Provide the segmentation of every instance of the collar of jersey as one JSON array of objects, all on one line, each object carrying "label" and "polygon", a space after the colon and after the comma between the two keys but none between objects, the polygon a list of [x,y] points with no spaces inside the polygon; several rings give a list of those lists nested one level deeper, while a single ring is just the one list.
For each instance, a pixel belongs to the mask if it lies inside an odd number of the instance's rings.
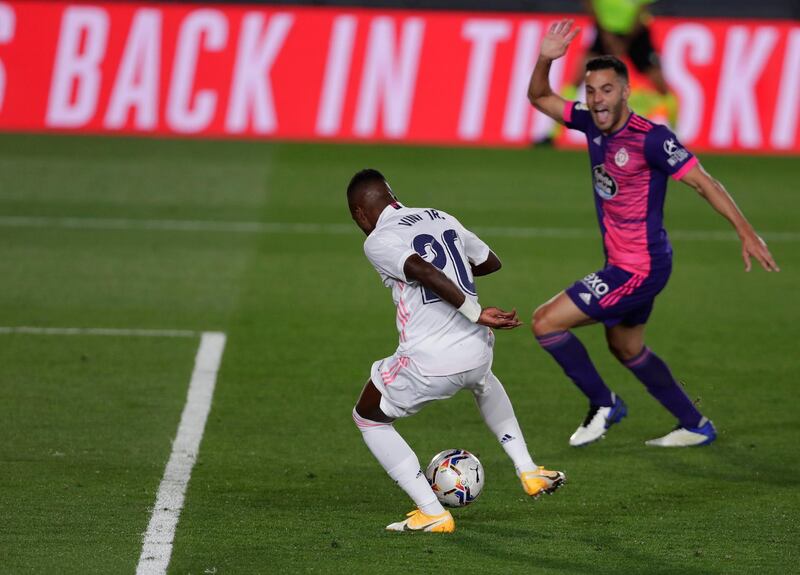
[{"label": "collar of jersey", "polygon": [[[383,223],[386,218],[388,218],[390,213],[395,210],[394,204],[388,204],[381,213],[376,223],[376,228]],[[401,207],[405,207],[399,202],[395,202],[393,203]]]}]

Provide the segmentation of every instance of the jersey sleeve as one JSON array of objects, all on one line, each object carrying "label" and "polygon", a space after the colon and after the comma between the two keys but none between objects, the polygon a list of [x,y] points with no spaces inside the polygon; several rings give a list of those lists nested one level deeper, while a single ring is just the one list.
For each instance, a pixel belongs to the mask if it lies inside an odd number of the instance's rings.
[{"label": "jersey sleeve", "polygon": [[678,181],[698,162],[697,158],[682,145],[674,134],[667,126],[659,125],[648,133],[645,140],[645,158],[650,166],[667,174]]},{"label": "jersey sleeve", "polygon": [[465,248],[465,254],[468,260],[471,264],[476,266],[485,262],[489,256],[490,250],[489,246],[484,242],[475,234],[469,230],[463,228],[461,233]]},{"label": "jersey sleeve", "polygon": [[584,103],[577,101],[567,101],[564,108],[563,115],[564,123],[568,128],[578,130],[585,133],[587,132],[592,122],[591,115],[587,107]]},{"label": "jersey sleeve", "polygon": [[405,244],[399,236],[389,232],[373,232],[367,239],[364,245],[365,254],[378,272],[386,276],[409,283],[404,272],[404,265],[407,259],[417,253],[413,248]]}]

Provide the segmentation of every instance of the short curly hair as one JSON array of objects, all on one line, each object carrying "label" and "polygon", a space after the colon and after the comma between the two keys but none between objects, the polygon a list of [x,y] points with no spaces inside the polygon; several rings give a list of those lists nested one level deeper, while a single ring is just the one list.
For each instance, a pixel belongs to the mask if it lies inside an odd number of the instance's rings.
[{"label": "short curly hair", "polygon": [[349,201],[358,191],[366,185],[375,182],[386,183],[386,179],[382,173],[375,169],[367,168],[359,171],[352,177],[347,188],[347,196]]}]

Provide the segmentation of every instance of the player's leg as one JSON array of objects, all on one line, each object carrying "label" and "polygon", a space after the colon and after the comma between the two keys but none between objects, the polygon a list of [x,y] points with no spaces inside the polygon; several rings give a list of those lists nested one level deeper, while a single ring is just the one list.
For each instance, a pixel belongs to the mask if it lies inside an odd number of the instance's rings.
[{"label": "player's leg", "polygon": [[526,493],[535,498],[544,493],[552,493],[565,482],[565,475],[559,471],[551,471],[536,465],[530,454],[510,400],[502,384],[490,369],[472,389],[477,406],[486,424],[495,436],[513,463],[517,474]]},{"label": "player's leg", "polygon": [[440,504],[421,470],[419,460],[411,448],[393,426],[394,418],[387,415],[381,405],[383,396],[370,379],[366,384],[353,411],[353,418],[368,448],[388,474],[408,495],[416,504],[419,511],[412,512],[405,521],[387,526],[389,530],[418,530],[444,532],[454,531],[454,523],[451,515]]},{"label": "player's leg", "polygon": [[609,427],[618,422],[626,415],[627,409],[623,401],[606,386],[581,343],[569,330],[573,327],[594,323],[599,319],[605,320],[607,312],[600,303],[604,296],[629,281],[631,274],[617,268],[609,267],[584,277],[540,307],[534,312],[532,328],[538,342],[551,355],[589,400],[589,407],[586,417],[569,439],[569,444],[576,447],[586,445],[602,438]]},{"label": "player's leg", "polygon": [[679,421],[679,426],[666,436],[646,443],[656,446],[687,446],[707,444],[714,440],[716,436],[713,424],[698,411],[679,383],[673,376],[667,364],[651,350],[644,345],[645,323],[635,325],[626,325],[620,324],[606,328],[606,338],[611,352],[621,362],[644,384],[649,393],[661,403]]},{"label": "player's leg", "polygon": [[476,404],[484,421],[514,464],[517,475],[538,469],[530,454],[509,398],[501,382],[489,370],[480,385],[472,389]]},{"label": "player's leg", "polygon": [[561,367],[565,373],[586,396],[591,405],[608,406],[613,404],[611,389],[606,386],[589,357],[585,348],[578,338],[569,330],[574,327],[596,323],[593,319],[579,309],[565,292],[561,292],[550,300],[535,310],[532,320],[532,330],[536,339],[543,349],[549,353]]},{"label": "player's leg", "polygon": [[362,418],[376,422],[389,424],[393,423],[394,419],[386,415],[380,408],[381,394],[370,378],[365,385],[359,397],[354,411]]}]

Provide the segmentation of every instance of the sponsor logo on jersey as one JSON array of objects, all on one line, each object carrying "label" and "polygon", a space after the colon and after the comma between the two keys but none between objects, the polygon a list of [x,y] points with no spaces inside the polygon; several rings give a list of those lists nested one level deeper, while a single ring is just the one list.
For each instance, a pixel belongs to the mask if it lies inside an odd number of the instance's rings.
[{"label": "sponsor logo on jersey", "polygon": [[622,167],[627,164],[629,159],[629,155],[626,149],[623,147],[616,152],[614,159],[615,163],[618,167]]},{"label": "sponsor logo on jersey", "polygon": [[679,145],[673,138],[671,138],[664,141],[663,148],[668,157],[667,163],[672,167],[688,158],[689,154],[687,150]]},{"label": "sponsor logo on jersey", "polygon": [[[608,284],[604,282],[602,278],[595,273],[591,273],[581,280],[581,282],[596,298],[600,299],[609,292],[609,288]],[[584,294],[580,294],[582,299]]]},{"label": "sponsor logo on jersey", "polygon": [[595,191],[602,199],[609,200],[615,197],[618,191],[618,187],[616,182],[613,177],[606,172],[603,165],[598,165],[593,168],[593,182]]}]

